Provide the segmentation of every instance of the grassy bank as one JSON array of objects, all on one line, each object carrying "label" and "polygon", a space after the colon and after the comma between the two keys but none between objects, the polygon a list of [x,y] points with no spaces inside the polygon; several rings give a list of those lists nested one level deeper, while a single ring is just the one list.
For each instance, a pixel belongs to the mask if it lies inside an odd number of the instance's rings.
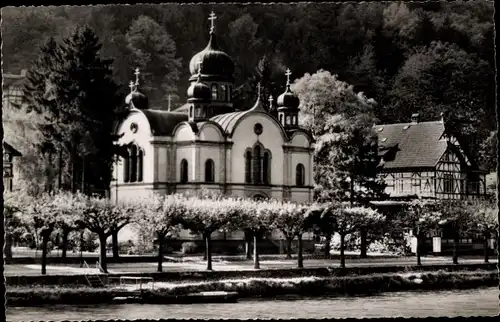
[{"label": "grassy bank", "polygon": [[[227,291],[238,292],[241,297],[270,297],[280,295],[322,296],[327,295],[348,296],[376,294],[382,292],[418,290],[436,290],[474,288],[498,285],[498,273],[494,271],[452,272],[439,271],[435,272],[384,274],[379,274],[359,276],[330,277],[269,278],[252,278],[184,283],[156,283],[155,291],[145,291],[145,295],[153,302],[161,303],[163,299],[167,300],[173,296],[179,296],[191,293],[211,291]],[[29,287],[8,287],[7,292],[7,306],[33,306],[47,304],[81,304],[110,303],[113,298],[121,295],[119,290],[104,289],[84,287],[56,287],[33,286]]]}]

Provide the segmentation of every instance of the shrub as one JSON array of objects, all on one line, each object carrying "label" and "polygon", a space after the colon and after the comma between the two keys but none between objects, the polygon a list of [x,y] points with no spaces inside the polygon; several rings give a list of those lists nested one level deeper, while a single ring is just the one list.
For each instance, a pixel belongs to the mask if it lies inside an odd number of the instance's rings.
[{"label": "shrub", "polygon": [[194,254],[196,251],[198,247],[195,242],[184,242],[181,246],[181,250],[182,254]]}]

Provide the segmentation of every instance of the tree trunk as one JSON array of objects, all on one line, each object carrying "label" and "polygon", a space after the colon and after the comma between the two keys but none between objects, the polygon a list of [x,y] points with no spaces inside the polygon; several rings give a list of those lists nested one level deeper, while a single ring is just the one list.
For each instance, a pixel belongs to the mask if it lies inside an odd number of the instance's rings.
[{"label": "tree trunk", "polygon": [[340,234],[340,266],[341,268],[345,268],[345,256],[344,252],[345,244],[345,234]]},{"label": "tree trunk", "polygon": [[459,248],[460,247],[459,232],[455,233],[454,240],[453,257],[453,264],[457,265],[458,264]]},{"label": "tree trunk", "polygon": [[68,236],[70,232],[70,230],[69,228],[65,228],[64,230],[63,228],[62,239],[62,251],[61,258],[63,258],[63,259],[67,257],[68,239]]},{"label": "tree trunk", "polygon": [[257,239],[257,234],[255,234],[253,238],[253,242],[254,258],[254,268],[256,269],[260,269],[259,256],[258,252]]},{"label": "tree trunk", "polygon": [[12,259],[12,235],[10,232],[6,232],[5,235],[5,246],[4,244],[5,259],[8,260]]},{"label": "tree trunk", "polygon": [[252,258],[251,251],[251,236],[249,232],[245,231],[245,247],[246,259],[249,260]]},{"label": "tree trunk", "polygon": [[108,273],[107,269],[106,256],[106,244],[107,236],[103,233],[99,233],[99,259],[99,263],[101,268],[104,273]]},{"label": "tree trunk", "polygon": [[303,247],[302,234],[300,234],[297,236],[298,240],[298,262],[297,267],[299,268],[303,268]]},{"label": "tree trunk", "polygon": [[329,259],[330,257],[330,246],[332,235],[331,233],[328,233],[325,237],[324,258],[326,259]]},{"label": "tree trunk", "polygon": [[416,236],[416,249],[417,265],[419,266],[423,265],[421,263],[421,236],[422,235],[418,234]]},{"label": "tree trunk", "polygon": [[206,250],[207,266],[207,270],[212,270],[212,261],[211,246],[212,248],[211,234],[206,234],[205,236],[206,246]]},{"label": "tree trunk", "polygon": [[119,257],[119,251],[118,234],[118,230],[113,230],[112,233],[112,247],[113,259],[118,259]]},{"label": "tree trunk", "polygon": [[59,147],[58,165],[58,189],[61,190],[62,190],[62,149],[60,148]]},{"label": "tree trunk", "polygon": [[293,236],[292,238],[288,237],[286,237],[286,241],[287,245],[286,244],[287,249],[286,250],[287,252],[286,259],[291,259],[292,257],[292,246]]},{"label": "tree trunk", "polygon": [[489,237],[485,235],[483,243],[484,255],[484,261],[485,263],[489,263],[489,256],[488,241]]},{"label": "tree trunk", "polygon": [[162,272],[163,254],[163,247],[164,239],[165,235],[161,234],[158,234],[158,244],[159,242],[158,251],[158,266],[157,270],[158,272]]},{"label": "tree trunk", "polygon": [[41,273],[42,275],[46,275],[47,257],[47,248],[50,236],[50,233],[42,233],[42,250],[41,269]]},{"label": "tree trunk", "polygon": [[360,233],[361,240],[360,247],[360,258],[367,258],[367,229],[365,228],[361,228]]}]

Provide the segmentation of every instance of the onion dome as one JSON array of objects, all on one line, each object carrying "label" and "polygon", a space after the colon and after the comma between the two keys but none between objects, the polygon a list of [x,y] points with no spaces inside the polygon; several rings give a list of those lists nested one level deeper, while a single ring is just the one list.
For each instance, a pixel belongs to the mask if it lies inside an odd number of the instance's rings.
[{"label": "onion dome", "polygon": [[127,95],[126,100],[125,98],[125,103],[130,106],[132,102],[134,108],[141,109],[147,109],[149,104],[148,98],[145,95],[138,91],[133,91]]},{"label": "onion dome", "polygon": [[212,20],[212,26],[210,32],[210,39],[207,47],[200,52],[194,55],[190,61],[189,67],[191,75],[190,80],[194,80],[199,68],[198,63],[199,65],[200,60],[203,66],[202,73],[205,76],[232,81],[235,67],[234,63],[230,56],[221,50],[218,46],[214,29],[213,20],[216,19],[215,14],[212,13],[209,19]]},{"label": "onion dome", "polygon": [[131,80],[129,86],[131,90],[131,91],[127,96],[125,99],[125,103],[130,107],[133,107],[137,109],[148,109],[149,102],[147,96],[142,93],[138,91],[139,81],[139,75],[140,73],[138,68],[137,67],[135,71],[136,79],[135,83]]},{"label": "onion dome", "polygon": [[300,101],[298,97],[291,91],[290,86],[288,83],[286,91],[277,98],[277,103],[280,107],[279,109],[283,108],[294,109],[298,109],[299,104],[300,106]]},{"label": "onion dome", "polygon": [[200,83],[200,78],[198,75],[198,80],[189,87],[187,91],[188,101],[188,102],[203,101],[210,101],[211,99],[211,91],[209,87],[205,84],[201,82]]},{"label": "onion dome", "polygon": [[285,108],[290,109],[298,109],[299,104],[300,106],[300,101],[297,95],[296,95],[291,91],[290,86],[289,76],[292,74],[288,68],[286,72],[287,77],[287,81],[286,88],[285,92],[278,97],[277,99],[277,103],[279,107],[278,110]]}]

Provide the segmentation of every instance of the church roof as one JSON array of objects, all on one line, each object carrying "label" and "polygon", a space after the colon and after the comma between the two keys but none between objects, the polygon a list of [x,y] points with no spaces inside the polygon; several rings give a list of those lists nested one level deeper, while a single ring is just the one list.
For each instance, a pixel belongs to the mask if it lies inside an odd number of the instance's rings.
[{"label": "church roof", "polygon": [[184,113],[147,109],[149,110],[140,110],[147,118],[151,128],[152,134],[155,136],[171,136],[173,133],[173,131],[178,124],[184,121],[188,121],[188,115]]},{"label": "church roof", "polygon": [[443,121],[430,121],[432,122],[408,123],[374,125],[374,129],[378,136],[379,155],[384,157],[383,169],[395,169],[421,167],[435,167],[437,163],[447,148],[447,141],[440,139],[445,130]]},{"label": "church roof", "polygon": [[211,118],[210,120],[219,124],[225,132],[226,133],[232,133],[232,132],[238,121],[240,119],[246,114],[251,111],[240,111],[238,112],[234,112],[223,114],[217,115]]}]

